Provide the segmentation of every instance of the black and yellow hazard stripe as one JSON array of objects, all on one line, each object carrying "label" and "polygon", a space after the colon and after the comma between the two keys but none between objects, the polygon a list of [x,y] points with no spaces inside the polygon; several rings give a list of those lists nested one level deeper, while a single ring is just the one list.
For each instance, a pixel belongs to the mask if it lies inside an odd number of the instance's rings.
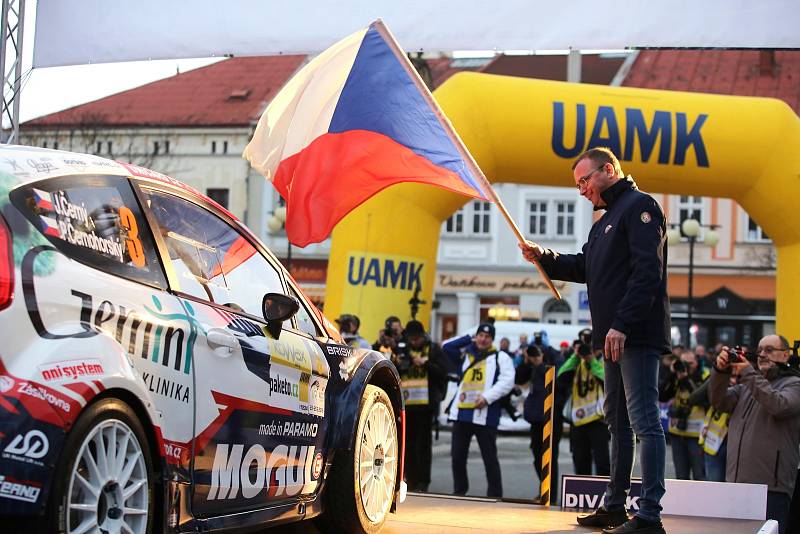
[{"label": "black and yellow hazard stripe", "polygon": [[539,495],[540,495],[539,504],[549,506],[551,502],[551,477],[552,445],[554,392],[555,366],[548,366],[545,376],[545,388],[544,411],[545,423],[542,434],[543,445],[542,452],[542,476]]}]

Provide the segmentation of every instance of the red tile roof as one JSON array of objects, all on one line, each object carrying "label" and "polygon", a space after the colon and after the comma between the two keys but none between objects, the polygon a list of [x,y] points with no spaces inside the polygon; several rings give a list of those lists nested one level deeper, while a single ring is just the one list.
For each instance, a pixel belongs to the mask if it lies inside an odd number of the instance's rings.
[{"label": "red tile roof", "polygon": [[299,55],[264,57],[236,57],[186,72],[62,111],[25,122],[22,128],[69,126],[90,123],[113,127],[177,126],[182,127],[217,126],[247,126],[258,120],[265,106],[290,77],[302,64],[306,56]]},{"label": "red tile roof", "polygon": [[[480,70],[485,73],[543,79],[559,81],[566,81],[567,69],[567,55],[561,54],[557,55],[499,55],[490,63]],[[588,83],[607,85],[611,82],[624,61],[625,57],[618,54],[583,54],[581,64],[581,82]]]},{"label": "red tile roof", "polygon": [[800,114],[800,51],[705,50],[648,50],[641,51],[624,82],[624,86],[652,89],[660,89],[749,96],[771,97],[783,100]]}]

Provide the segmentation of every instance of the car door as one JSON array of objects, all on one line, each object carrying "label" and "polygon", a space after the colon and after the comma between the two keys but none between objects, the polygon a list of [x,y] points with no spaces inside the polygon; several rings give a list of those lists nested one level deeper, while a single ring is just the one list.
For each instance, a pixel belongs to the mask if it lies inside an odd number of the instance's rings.
[{"label": "car door", "polygon": [[193,513],[204,516],[245,511],[284,501],[290,501],[315,491],[323,458],[321,449],[325,434],[325,393],[330,369],[314,336],[320,332],[307,310],[284,324],[278,336],[273,334],[262,316],[262,303],[265,293],[288,293],[288,286],[277,263],[223,215],[177,194],[142,186],[143,196],[167,250],[171,286],[198,324],[194,366],[196,390],[193,484]]}]

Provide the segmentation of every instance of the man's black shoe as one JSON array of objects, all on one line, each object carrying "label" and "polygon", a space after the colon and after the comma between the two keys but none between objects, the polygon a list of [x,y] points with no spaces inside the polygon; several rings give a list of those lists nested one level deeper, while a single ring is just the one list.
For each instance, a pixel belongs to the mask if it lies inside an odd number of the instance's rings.
[{"label": "man's black shoe", "polygon": [[603,534],[666,534],[665,530],[661,522],[654,522],[643,519],[637,516],[635,516],[623,524],[615,528],[607,528],[603,529]]},{"label": "man's black shoe", "polygon": [[597,527],[616,527],[628,521],[628,517],[626,511],[622,509],[610,511],[601,506],[591,514],[584,516],[579,516],[577,519],[578,524],[582,526]]}]

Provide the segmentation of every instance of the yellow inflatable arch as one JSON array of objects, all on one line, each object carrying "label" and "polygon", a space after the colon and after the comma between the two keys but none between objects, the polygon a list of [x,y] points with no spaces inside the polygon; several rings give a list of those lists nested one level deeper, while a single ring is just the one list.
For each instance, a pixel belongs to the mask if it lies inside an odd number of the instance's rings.
[{"label": "yellow inflatable arch", "polygon": [[[800,338],[800,300],[795,293],[800,279],[800,225],[797,203],[800,198],[800,118],[783,102],[775,99],[726,96],[557,82],[463,72],[452,77],[435,92],[436,98],[490,181],[559,186],[572,185],[570,165],[575,156],[590,146],[610,146],[621,157],[624,171],[633,175],[643,191],[732,198],[742,205],[774,241],[777,251],[777,330],[791,339]],[[430,312],[441,223],[465,202],[464,197],[422,184],[401,184],[381,192],[345,218],[335,227],[327,277],[326,312],[332,318],[343,312],[357,313],[362,321],[361,334],[370,339],[383,325],[384,317],[399,313],[402,320],[408,320],[409,301],[419,283],[422,304],[418,316],[426,324]]]}]

